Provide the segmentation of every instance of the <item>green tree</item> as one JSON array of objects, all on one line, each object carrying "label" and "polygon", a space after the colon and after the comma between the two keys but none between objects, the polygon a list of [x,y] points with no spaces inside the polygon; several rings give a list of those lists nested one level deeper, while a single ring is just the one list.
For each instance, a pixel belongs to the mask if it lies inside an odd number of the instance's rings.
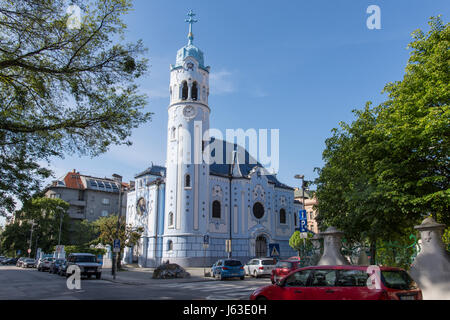
[{"label": "green tree", "polygon": [[295,231],[292,235],[289,241],[289,245],[295,250],[298,252],[299,257],[304,258],[305,256],[310,254],[313,247],[311,239],[313,236],[309,233],[307,234],[307,238],[301,238],[300,233],[299,231]]},{"label": "green tree", "polygon": [[81,23],[79,28],[69,28],[66,0],[0,0],[0,99],[0,214],[14,211],[16,199],[24,201],[40,187],[40,181],[50,176],[51,172],[40,165],[40,161],[75,153],[81,155],[95,156],[107,151],[110,146],[116,144],[132,144],[128,139],[133,129],[150,119],[152,113],[142,110],[146,104],[146,96],[139,93],[136,80],[146,73],[147,60],[141,56],[146,52],[141,41],[134,43],[124,43],[123,38],[126,26],[121,19],[131,8],[131,0],[77,0],[71,1],[81,8]]},{"label": "green tree", "polygon": [[376,257],[376,244],[378,240],[391,241],[399,241],[406,238],[428,213],[432,213],[440,222],[449,223],[450,184],[449,167],[449,138],[450,134],[449,103],[450,82],[449,75],[449,42],[450,28],[448,24],[444,26],[440,18],[430,18],[431,29],[426,36],[420,31],[414,31],[413,36],[414,41],[409,46],[412,50],[403,80],[385,86],[389,99],[374,109],[369,102],[363,110],[354,111],[357,119],[350,124],[341,123],[339,129],[334,129],[332,137],[326,140],[326,147],[323,153],[325,165],[318,170],[319,176],[316,182],[319,214],[318,219],[321,229],[333,225],[343,230],[347,239],[356,242],[362,242],[368,239],[371,245],[371,258]]},{"label": "green tree", "polygon": [[92,244],[97,244],[96,239],[97,241],[100,233],[98,227],[94,222],[90,222],[87,220],[80,221],[73,221],[71,226],[70,237],[70,245],[81,246],[88,246]]},{"label": "green tree", "polygon": [[117,261],[117,270],[120,270],[121,262],[121,253],[125,247],[130,247],[134,245],[138,242],[141,237],[144,230],[143,227],[133,227],[127,223],[126,225],[125,217],[121,216],[119,220],[119,232],[117,238],[118,224],[118,217],[114,215],[111,215],[107,217],[102,217],[94,222],[98,228],[100,233],[98,240],[105,245],[109,244],[112,248],[114,240],[118,238],[121,246]]},{"label": "green tree", "polygon": [[[2,247],[9,252],[15,252],[20,249],[23,253],[30,247],[33,257],[37,248],[41,248],[45,252],[52,252],[54,246],[58,244],[61,227],[61,245],[68,241],[70,219],[66,212],[69,207],[68,203],[60,199],[42,198],[38,197],[27,200],[21,209],[15,213],[16,216],[15,223],[6,226],[2,242]],[[31,246],[29,242],[31,236],[31,229],[33,230]]]}]

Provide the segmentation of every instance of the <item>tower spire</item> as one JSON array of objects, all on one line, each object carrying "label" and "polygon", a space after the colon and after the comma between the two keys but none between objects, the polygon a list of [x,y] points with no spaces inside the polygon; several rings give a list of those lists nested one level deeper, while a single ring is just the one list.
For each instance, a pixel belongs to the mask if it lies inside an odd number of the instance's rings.
[{"label": "tower spire", "polygon": [[192,31],[192,27],[193,23],[195,23],[199,21],[193,18],[196,14],[191,10],[190,10],[187,15],[190,18],[186,19],[185,18],[185,22],[189,23],[189,29],[188,40],[189,38],[188,44],[192,44],[192,42],[194,38]]}]

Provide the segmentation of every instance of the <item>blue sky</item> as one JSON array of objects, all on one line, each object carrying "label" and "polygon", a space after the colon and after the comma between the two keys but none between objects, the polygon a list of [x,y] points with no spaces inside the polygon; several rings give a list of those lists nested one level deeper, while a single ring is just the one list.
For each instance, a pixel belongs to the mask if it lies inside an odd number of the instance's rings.
[{"label": "blue sky", "polygon": [[[64,159],[54,159],[50,165],[58,177],[73,169],[85,174],[103,177],[118,173],[127,181],[134,179],[134,175],[148,167],[152,163],[164,165],[166,154],[166,139],[169,75],[169,64],[174,63],[177,50],[187,43],[188,26],[184,20],[189,9],[193,9],[199,22],[194,25],[194,42],[205,54],[205,63],[211,67],[211,88],[210,92],[211,126],[222,130],[229,128],[280,129],[280,161],[279,180],[291,186],[299,185],[293,176],[298,173],[305,174],[307,180],[316,178],[313,168],[323,166],[322,155],[325,139],[330,136],[331,129],[338,126],[339,121],[352,121],[352,109],[363,107],[368,100],[376,104],[383,100],[382,90],[385,84],[402,78],[409,53],[406,48],[411,39],[410,33],[418,28],[428,32],[428,18],[442,13],[444,22],[448,21],[450,7],[448,1],[435,0],[431,1],[404,0],[388,1],[337,0],[333,1],[270,1],[152,0],[136,0],[134,9],[125,19],[128,26],[126,40],[135,41],[141,38],[148,49],[149,73],[140,83],[142,90],[150,95],[147,109],[155,113],[152,121],[141,126],[133,132],[131,147],[112,147],[108,153],[96,158],[68,156]],[[365,23],[370,15],[365,12],[369,5],[378,5],[381,9],[381,30],[369,30]]]}]

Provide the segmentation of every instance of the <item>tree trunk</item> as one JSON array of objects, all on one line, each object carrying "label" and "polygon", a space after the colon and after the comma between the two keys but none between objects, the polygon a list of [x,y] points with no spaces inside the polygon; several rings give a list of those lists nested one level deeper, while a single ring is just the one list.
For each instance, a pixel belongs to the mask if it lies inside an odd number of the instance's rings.
[{"label": "tree trunk", "polygon": [[116,257],[117,257],[116,265],[118,267],[116,268],[118,272],[121,268],[121,252],[118,252]]},{"label": "tree trunk", "polygon": [[376,241],[372,240],[370,243],[370,264],[372,265],[376,265]]}]

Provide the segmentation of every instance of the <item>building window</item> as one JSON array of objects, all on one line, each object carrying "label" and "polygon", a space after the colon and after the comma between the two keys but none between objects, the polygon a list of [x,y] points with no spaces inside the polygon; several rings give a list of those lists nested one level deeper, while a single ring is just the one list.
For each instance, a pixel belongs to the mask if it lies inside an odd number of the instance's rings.
[{"label": "building window", "polygon": [[191,96],[192,100],[196,101],[198,98],[198,91],[197,82],[194,81],[194,82],[191,89]]},{"label": "building window", "polygon": [[110,203],[110,199],[106,198],[103,198],[102,200],[102,204],[107,205],[111,204]]},{"label": "building window", "polygon": [[190,188],[191,186],[191,179],[189,174],[186,174],[185,177],[185,188]]},{"label": "building window", "polygon": [[286,213],[285,209],[280,209],[280,214],[279,218],[280,224],[286,224]]},{"label": "building window", "polygon": [[182,100],[186,100],[188,97],[188,86],[186,81],[183,81],[182,86]]},{"label": "building window", "polygon": [[174,220],[173,213],[174,212],[169,212],[168,217],[168,225],[169,227],[173,227]]},{"label": "building window", "polygon": [[107,210],[103,210],[101,214],[102,216],[103,217],[109,216],[108,215],[108,211]]},{"label": "building window", "polygon": [[264,215],[264,207],[260,202],[256,202],[253,207],[253,215],[254,215],[256,219],[261,219]]},{"label": "building window", "polygon": [[173,242],[172,240],[168,240],[167,245],[167,251],[173,251]]},{"label": "building window", "polygon": [[221,217],[221,204],[218,200],[214,200],[212,206],[212,217],[215,218],[220,219]]},{"label": "building window", "polygon": [[175,140],[176,138],[176,129],[177,128],[173,127],[172,126],[170,135],[172,140]]}]

